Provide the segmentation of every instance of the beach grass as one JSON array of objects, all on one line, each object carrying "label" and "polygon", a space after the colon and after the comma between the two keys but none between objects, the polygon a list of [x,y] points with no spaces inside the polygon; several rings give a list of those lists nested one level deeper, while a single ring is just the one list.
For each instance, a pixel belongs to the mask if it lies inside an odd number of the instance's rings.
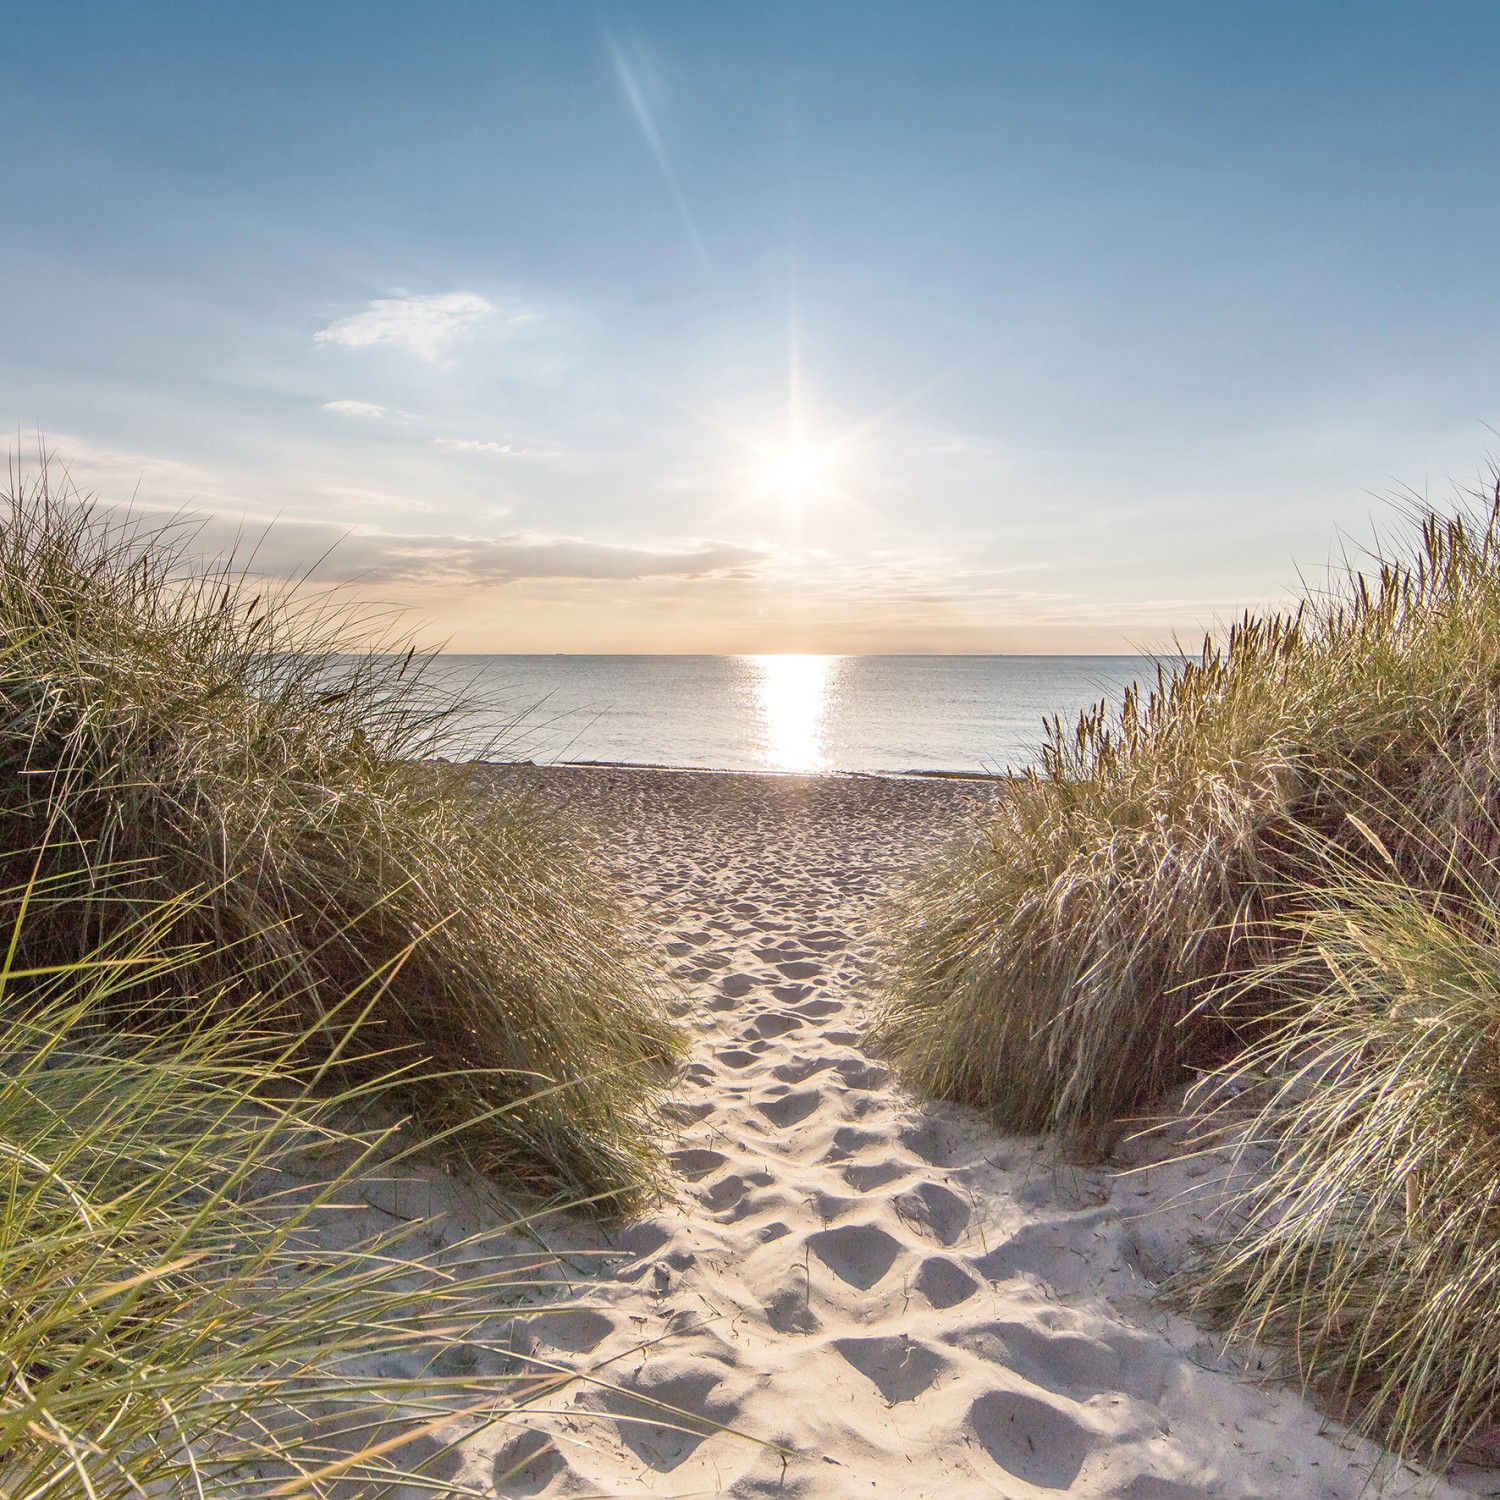
[{"label": "beach grass", "polygon": [[1185,664],[1068,726],[1053,723],[1038,767],[1017,778],[998,810],[913,881],[893,917],[879,1040],[907,1077],[930,1092],[990,1109],[1003,1125],[1097,1143],[1160,1109],[1169,1089],[1206,1076],[1192,1103],[1217,1130],[1228,1108],[1259,1174],[1221,1223],[1218,1248],[1176,1288],[1192,1305],[1286,1346],[1294,1373],[1400,1450],[1449,1458],[1500,1420],[1495,1274],[1500,1267],[1500,963],[1500,488],[1445,513],[1414,506],[1409,531],[1283,612],[1247,616]]},{"label": "beach grass", "polygon": [[1214,1239],[1167,1286],[1170,1297],[1240,1336],[1283,1346],[1294,1373],[1333,1410],[1402,1451],[1443,1463],[1464,1456],[1494,1463],[1500,1408],[1500,867],[1470,849],[1441,900],[1396,872],[1345,867],[1280,919],[1282,955],[1265,972],[1240,977],[1237,986],[1276,984],[1290,997],[1284,1011],[1229,1065],[1208,1076],[1189,1099],[1195,1113],[1188,1133],[1200,1151],[1230,1148],[1238,1186],[1216,1221]]},{"label": "beach grass", "polygon": [[[147,907],[97,950],[42,972],[19,963],[27,924],[56,891],[35,884],[11,895],[18,927],[7,932],[0,973],[0,1491],[13,1500],[68,1496],[99,1500],[150,1495],[379,1495],[394,1478],[436,1485],[450,1444],[476,1427],[510,1418],[567,1380],[563,1373],[510,1358],[516,1317],[547,1310],[545,1262],[505,1219],[495,1231],[459,1239],[444,1222],[415,1214],[402,1224],[371,1212],[360,1190],[412,1166],[387,1079],[330,1088],[324,1070],[299,1060],[299,1038],[263,1029],[260,1006],[181,991],[183,1016],[172,1026],[133,1032],[119,1016],[142,979],[184,985],[197,957],[163,942],[186,914],[183,899]],[[389,1116],[385,1126],[351,1127],[374,1110]],[[462,1381],[450,1369],[455,1348],[465,1355]]]},{"label": "beach grass", "polygon": [[[0,887],[37,892],[18,937],[17,966],[30,969],[84,961],[148,919],[180,960],[164,975],[145,967],[111,1000],[123,1035],[173,1030],[211,1006],[239,1014],[252,996],[260,1036],[298,1038],[306,1062],[335,1063],[340,1082],[401,1077],[390,1098],[464,1162],[535,1191],[622,1212],[642,1202],[657,1174],[652,1102],[681,1045],[626,911],[591,841],[551,807],[474,784],[466,767],[439,762],[466,707],[435,685],[416,652],[336,595],[254,581],[230,563],[196,563],[190,526],[117,517],[55,480],[44,465],[0,498]],[[346,1023],[354,993],[368,995],[357,1027]]]}]

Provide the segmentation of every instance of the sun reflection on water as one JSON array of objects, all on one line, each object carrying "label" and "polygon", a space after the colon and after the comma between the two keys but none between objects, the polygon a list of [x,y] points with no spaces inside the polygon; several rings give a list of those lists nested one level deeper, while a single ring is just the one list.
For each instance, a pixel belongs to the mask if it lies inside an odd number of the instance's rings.
[{"label": "sun reflection on water", "polygon": [[785,771],[822,771],[830,765],[824,742],[824,727],[837,657],[813,655],[763,655],[746,658],[754,671],[755,706],[760,718],[768,769]]}]

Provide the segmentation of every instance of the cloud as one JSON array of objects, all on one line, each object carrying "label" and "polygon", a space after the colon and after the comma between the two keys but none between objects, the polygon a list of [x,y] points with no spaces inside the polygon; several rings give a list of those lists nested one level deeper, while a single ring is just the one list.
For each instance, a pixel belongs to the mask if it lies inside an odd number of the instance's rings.
[{"label": "cloud", "polygon": [[157,503],[185,504],[229,498],[223,476],[210,469],[163,455],[103,446],[66,431],[49,433],[33,455],[23,450],[16,455],[26,469],[35,472],[45,459],[55,482],[67,481],[84,493],[97,494],[104,505],[118,505],[122,498],[137,492]]},{"label": "cloud", "polygon": [[380,420],[399,421],[404,420],[404,414],[395,412],[378,404],[355,400],[335,400],[322,403],[322,409],[342,415],[367,420]]},{"label": "cloud", "polygon": [[470,453],[511,456],[544,457],[553,456],[554,450],[526,448],[507,443],[445,437],[437,437],[432,440],[433,445],[452,451]]},{"label": "cloud", "polygon": [[[429,362],[438,361],[451,345],[498,311],[490,301],[475,293],[457,292],[443,294],[372,300],[364,311],[336,321],[314,335],[315,341],[351,349],[362,349],[383,344],[398,348]],[[522,321],[526,315],[517,315],[511,321]]]},{"label": "cloud", "polygon": [[370,536],[362,534],[349,537],[330,559],[330,566],[348,576],[374,582],[446,584],[497,584],[526,579],[631,581],[654,577],[699,578],[737,573],[762,560],[762,552],[726,543],[701,543],[678,547],[656,548],[600,543],[572,537],[551,537],[523,531],[491,538]]},{"label": "cloud", "polygon": [[279,521],[257,535],[221,516],[210,518],[198,534],[196,550],[208,554],[227,544],[244,556],[253,551],[252,571],[269,577],[300,577],[317,560],[314,576],[321,581],[456,587],[506,584],[523,580],[628,581],[656,578],[748,577],[768,556],[764,549],[700,539],[664,546],[625,545],[526,531],[481,538],[439,534],[414,535],[348,530],[329,523]]}]

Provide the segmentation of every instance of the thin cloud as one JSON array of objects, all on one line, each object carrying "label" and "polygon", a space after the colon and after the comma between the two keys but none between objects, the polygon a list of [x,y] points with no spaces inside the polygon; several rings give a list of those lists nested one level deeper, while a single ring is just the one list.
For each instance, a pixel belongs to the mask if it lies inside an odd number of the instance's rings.
[{"label": "thin cloud", "polygon": [[[327,523],[283,521],[268,526],[254,544],[254,572],[271,577],[301,577],[312,560],[322,558],[313,575],[321,581],[458,587],[506,584],[523,580],[632,581],[653,578],[749,577],[766,558],[764,549],[710,540],[695,540],[659,546],[602,543],[576,537],[521,531],[486,537],[435,534],[417,535],[347,530]],[[197,548],[210,553],[231,537],[243,535],[243,523],[233,527],[223,516],[212,518],[199,532]]]},{"label": "thin cloud", "polygon": [[432,445],[456,452],[504,456],[531,457],[553,457],[556,450],[528,448],[507,443],[447,437],[432,438]]},{"label": "thin cloud", "polygon": [[[38,449],[30,464],[50,466],[54,479],[66,479],[85,494],[101,496],[104,504],[118,504],[119,497],[137,492],[174,503],[210,500],[225,496],[224,478],[213,470],[163,455],[106,447],[65,431],[38,438]],[[24,452],[15,455],[24,465],[29,461]]]},{"label": "thin cloud", "polygon": [[365,420],[404,421],[406,416],[378,404],[355,400],[334,400],[322,403],[323,410],[350,417]]},{"label": "thin cloud", "polygon": [[[436,362],[459,340],[481,323],[494,316],[498,309],[487,299],[470,291],[374,300],[363,311],[337,321],[315,333],[315,342],[356,350],[384,345],[400,349],[428,362]],[[524,315],[519,315],[512,321],[521,321]]]}]

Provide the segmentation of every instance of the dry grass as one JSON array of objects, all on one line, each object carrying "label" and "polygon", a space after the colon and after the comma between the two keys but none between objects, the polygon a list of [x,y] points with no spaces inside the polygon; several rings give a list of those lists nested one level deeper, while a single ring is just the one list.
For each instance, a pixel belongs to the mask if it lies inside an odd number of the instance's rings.
[{"label": "dry grass", "polygon": [[[337,1045],[342,1078],[387,1076],[395,1061],[406,1070],[400,1101],[433,1133],[470,1122],[448,1145],[473,1164],[541,1190],[629,1209],[653,1181],[652,1097],[679,1045],[623,909],[585,839],[540,805],[472,793],[462,768],[422,763],[444,744],[462,707],[424,683],[420,660],[335,603],[257,590],[231,568],[193,565],[182,530],[114,522],[72,492],[54,493],[45,468],[0,500],[0,886],[25,885],[33,848],[48,845],[44,875],[70,877],[30,913],[17,961],[24,966],[77,962],[148,913],[174,913],[163,942],[192,956],[168,983],[145,976],[114,999],[122,1024],[137,1032],[188,1018],[183,993],[233,1007],[254,994],[262,1034],[304,1037],[314,1060]],[[329,1021],[374,971],[389,977],[355,1033]]]},{"label": "dry grass", "polygon": [[1270,974],[1294,999],[1259,1040],[1197,1090],[1195,1129],[1207,1147],[1226,1135],[1259,1163],[1227,1213],[1212,1251],[1175,1278],[1170,1291],[1189,1308],[1226,1325],[1237,1336],[1269,1340],[1287,1348],[1293,1371],[1331,1407],[1399,1450],[1446,1462],[1479,1442],[1494,1461],[1494,1430],[1500,1421],[1500,867],[1488,865],[1439,899],[1390,870],[1383,877],[1349,870],[1315,891],[1282,924],[1283,956]]},{"label": "dry grass", "polygon": [[[45,890],[9,892],[18,920],[0,970],[0,1492],[14,1500],[136,1500],[143,1495],[383,1495],[392,1476],[436,1484],[445,1442],[507,1416],[565,1381],[557,1372],[507,1359],[513,1318],[544,1309],[545,1267],[510,1225],[434,1251],[445,1226],[420,1219],[385,1230],[358,1213],[361,1179],[407,1169],[399,1126],[355,1132],[349,1119],[391,1099],[392,1079],[332,1090],[317,1068],[297,1063],[299,1037],[265,1033],[257,1005],[178,993],[197,1019],[138,1033],[120,1027],[120,1005],[142,981],[181,985],[195,957],[163,946],[186,913],[183,901],[143,912],[101,949],[43,974],[18,965],[27,926]],[[446,1370],[445,1356],[457,1347],[468,1356],[462,1382]],[[530,1308],[512,1305],[531,1290]]]},{"label": "dry grass", "polygon": [[1195,1309],[1287,1349],[1291,1369],[1337,1409],[1400,1450],[1444,1461],[1500,1430],[1500,670],[1500,487],[1451,516],[1418,513],[1411,542],[1281,616],[1248,617],[1184,668],[1129,696],[1117,717],[1098,707],[1069,733],[1054,723],[1041,767],[1016,783],[1004,807],[914,883],[895,917],[881,1037],[907,1076],[931,1091],[993,1109],[1003,1124],[1097,1139],[1200,1072],[1208,1079],[1191,1097],[1207,1145],[1231,1127],[1256,1169],[1210,1254],[1179,1277],[1174,1292]]},{"label": "dry grass", "polygon": [[1254,1006],[1243,999],[1231,1016],[1215,999],[1224,976],[1260,968],[1276,953],[1271,925],[1290,893],[1321,877],[1306,853],[1310,834],[1338,849],[1370,852],[1362,827],[1386,839],[1415,880],[1444,879],[1431,865],[1436,840],[1412,841],[1412,820],[1433,830],[1470,817],[1467,800],[1453,795],[1455,766],[1475,785],[1500,768],[1500,533],[1493,512],[1474,510],[1451,518],[1421,517],[1415,557],[1379,563],[1373,577],[1355,573],[1290,614],[1242,620],[1223,644],[1207,639],[1200,658],[1127,697],[1118,716],[1099,705],[1070,732],[1054,724],[1039,768],[1018,779],[998,813],[914,885],[895,923],[882,1040],[910,1077],[933,1092],[993,1108],[1008,1125],[1089,1132],[1145,1108],[1193,1069],[1232,1056],[1254,1025]]}]

